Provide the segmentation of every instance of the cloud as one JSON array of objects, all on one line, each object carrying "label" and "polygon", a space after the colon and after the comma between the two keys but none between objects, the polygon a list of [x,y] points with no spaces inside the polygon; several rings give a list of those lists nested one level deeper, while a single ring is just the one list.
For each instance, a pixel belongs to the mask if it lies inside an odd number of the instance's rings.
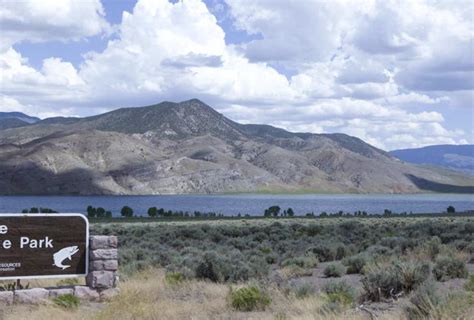
[{"label": "cloud", "polygon": [[173,58],[165,59],[161,62],[161,65],[167,67],[172,67],[176,68],[181,69],[192,67],[198,67],[202,66],[211,67],[217,67],[222,66],[222,61],[220,56],[208,56],[206,55],[190,53],[186,55]]},{"label": "cloud", "polygon": [[10,48],[5,52],[0,54],[0,80],[2,93],[21,97],[21,100],[28,104],[41,103],[41,101],[45,101],[49,102],[61,100],[66,101],[74,100],[79,94],[80,89],[83,87],[84,83],[71,63],[65,62],[58,58],[48,58],[43,61],[42,67],[39,71],[28,65],[28,61],[12,48]]},{"label": "cloud", "polygon": [[[343,132],[355,135],[381,148],[390,149],[419,146],[429,143],[458,143],[472,140],[472,130],[448,130],[444,108],[448,106],[454,110],[472,105],[472,91],[468,76],[472,66],[472,34],[467,23],[469,16],[454,3],[452,8],[422,1],[401,2],[368,0],[338,1],[301,1],[293,2],[228,0],[226,5],[213,4],[213,10],[233,20],[235,27],[257,36],[239,45],[226,45],[226,31],[201,0],[186,0],[171,3],[165,0],[139,0],[131,12],[125,12],[113,38],[108,38],[103,50],[85,54],[83,63],[76,68],[70,63],[53,56],[44,60],[40,69],[32,68],[23,52],[18,52],[11,46],[0,52],[0,92],[10,105],[39,114],[82,115],[96,113],[122,106],[141,106],[168,99],[178,101],[198,97],[233,119],[244,122],[272,124],[293,131],[328,132]],[[107,28],[101,3],[91,1],[87,8],[89,14],[81,30],[67,31],[77,20],[58,19],[65,31],[58,32],[48,23],[36,31],[29,31],[41,22],[28,23],[27,18],[36,12],[17,13],[17,24],[8,23],[10,40],[16,42],[26,41],[73,40],[102,33]],[[272,66],[283,66],[293,70],[291,76]],[[40,8],[38,16],[47,16],[53,14]],[[453,43],[445,50],[441,50],[448,42]],[[69,12],[57,10],[67,17]],[[72,6],[82,2],[67,3]]]},{"label": "cloud", "polygon": [[24,41],[37,42],[42,42],[56,40],[64,41],[71,40],[77,40],[87,37],[96,35],[109,30],[110,27],[104,17],[104,10],[99,0],[89,0],[85,1],[63,0],[59,1],[53,0],[44,0],[40,1],[30,0],[24,0],[20,1],[3,1],[0,7],[0,29],[2,32],[0,49],[4,50],[13,44]]},{"label": "cloud", "polygon": [[320,1],[314,0],[289,3],[285,1],[251,0],[225,0],[229,6],[237,28],[242,29],[251,34],[259,34],[263,37],[246,44],[241,48],[251,61],[283,61],[298,68],[307,63],[322,61],[327,61],[343,44],[347,35],[353,28],[358,16],[367,10],[365,1]]}]

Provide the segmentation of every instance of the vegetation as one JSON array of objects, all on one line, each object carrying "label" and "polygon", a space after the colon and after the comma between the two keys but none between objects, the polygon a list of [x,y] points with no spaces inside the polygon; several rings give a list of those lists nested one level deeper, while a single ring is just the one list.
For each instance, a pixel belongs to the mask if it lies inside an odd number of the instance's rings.
[{"label": "vegetation", "polygon": [[184,275],[182,273],[176,272],[170,272],[165,274],[165,282],[170,285],[177,285],[182,283],[185,279]]},{"label": "vegetation", "polygon": [[[247,219],[272,218],[302,219],[309,218],[321,219],[330,218],[378,218],[383,217],[387,218],[408,217],[414,218],[419,217],[443,217],[447,216],[451,217],[455,212],[457,216],[472,216],[472,212],[468,211],[462,212],[456,212],[453,206],[448,207],[447,211],[443,213],[429,213],[417,214],[404,212],[398,213],[388,209],[384,210],[383,214],[369,214],[365,211],[360,211],[348,212],[340,211],[332,213],[322,212],[319,215],[312,212],[304,214],[298,214],[291,208],[283,210],[277,205],[271,206],[265,210],[262,216],[254,216],[238,214],[236,216],[213,212],[204,212],[196,210],[192,212],[167,210],[163,208],[153,207],[148,208],[146,212],[140,212],[136,213],[132,207],[126,205],[120,210],[121,221],[126,222],[131,221],[128,219],[141,219],[146,218],[150,219],[169,220],[207,219],[232,220],[239,219],[243,217]],[[100,207],[96,208],[90,205],[86,209],[86,214],[90,219],[103,218],[114,218],[112,212]],[[48,213],[57,213],[54,210],[45,208],[30,208],[33,213],[43,212]],[[28,213],[29,209],[24,209],[22,213]],[[120,221],[115,218],[114,221]]]},{"label": "vegetation", "polygon": [[53,302],[57,305],[63,308],[68,309],[75,309],[79,307],[80,303],[80,299],[72,294],[65,294],[57,297],[53,299]]},{"label": "vegetation", "polygon": [[30,285],[28,283],[25,285],[23,285],[19,282],[7,282],[3,283],[0,283],[0,292],[5,291],[13,291],[17,290],[28,289]]},{"label": "vegetation", "polygon": [[[83,315],[88,306],[82,305],[62,318],[137,319],[155,319],[157,314],[167,319],[211,318],[312,319],[367,319],[368,311],[380,315],[376,308],[386,304],[396,318],[419,319],[436,319],[465,318],[474,311],[473,279],[466,280],[467,272],[466,265],[474,254],[474,219],[469,217],[417,218],[408,219],[397,216],[355,219],[342,216],[329,218],[259,218],[209,219],[205,221],[168,221],[162,218],[99,219],[91,225],[91,234],[113,234],[119,236],[119,259],[121,278],[121,293],[93,315]],[[56,308],[56,312],[67,312],[65,308]],[[247,315],[242,312],[253,312]]]},{"label": "vegetation", "polygon": [[123,206],[125,207],[122,207],[121,212],[122,217],[133,217],[133,214],[134,212],[132,208],[127,206]]},{"label": "vegetation", "polygon": [[332,282],[329,282],[323,287],[323,291],[327,296],[329,302],[333,304],[341,304],[345,306],[352,305],[355,301],[356,297],[356,293],[354,289],[350,285],[343,281],[336,281]]},{"label": "vegetation", "polygon": [[87,210],[87,214],[88,218],[100,218],[98,219],[107,218],[112,218],[112,212],[110,211],[106,211],[104,208],[100,207],[96,208],[91,206],[88,206],[86,212]]},{"label": "vegetation", "polygon": [[356,274],[363,273],[364,268],[367,263],[368,259],[367,255],[363,254],[359,254],[352,256],[348,257],[343,260],[343,264],[347,267],[346,272],[348,274]]},{"label": "vegetation", "polygon": [[330,277],[341,277],[341,276],[344,272],[343,266],[337,263],[332,263],[328,265],[327,265],[325,269],[324,270],[324,275],[329,278]]},{"label": "vegetation", "polygon": [[263,310],[270,304],[271,300],[267,293],[266,294],[263,290],[256,286],[245,286],[247,287],[242,287],[235,290],[231,290],[229,297],[231,305],[235,310],[248,312],[249,311]]},{"label": "vegetation", "polygon": [[[465,277],[464,261],[449,262],[457,268],[448,270],[441,251],[446,252],[460,250],[470,253],[474,253],[474,247],[469,245],[474,241],[472,230],[474,221],[468,218],[456,220],[442,219],[428,219],[408,220],[391,218],[381,221],[375,220],[364,222],[340,220],[328,220],[324,223],[312,220],[256,221],[248,224],[244,221],[188,224],[148,224],[144,225],[128,224],[92,224],[92,232],[100,234],[117,234],[120,239],[120,264],[124,273],[129,274],[136,270],[142,270],[148,266],[161,267],[174,272],[181,272],[185,277],[192,278],[206,279],[217,282],[232,282],[243,281],[253,278],[262,279],[268,276],[273,264],[281,268],[295,266],[305,269],[316,267],[318,261],[325,262],[343,262],[347,267],[348,273],[366,273],[373,270],[366,265],[382,260],[392,258],[399,260],[411,252],[421,260],[427,256],[432,259],[433,273],[438,279],[447,278],[446,273],[457,271],[448,277]],[[401,272],[399,267],[390,266],[389,271],[394,274]],[[389,272],[382,267],[380,272]],[[367,277],[371,279],[375,275],[371,274]]]},{"label": "vegetation", "polygon": [[49,208],[41,208],[33,207],[29,209],[24,209],[23,208],[22,213],[56,213],[58,212],[54,210]]},{"label": "vegetation", "polygon": [[471,274],[469,278],[469,281],[464,285],[464,289],[467,291],[474,292],[474,274]]},{"label": "vegetation", "polygon": [[456,258],[445,256],[437,258],[434,267],[433,272],[435,276],[438,281],[444,281],[455,278],[466,278],[468,275],[468,271],[466,267],[464,262]]}]

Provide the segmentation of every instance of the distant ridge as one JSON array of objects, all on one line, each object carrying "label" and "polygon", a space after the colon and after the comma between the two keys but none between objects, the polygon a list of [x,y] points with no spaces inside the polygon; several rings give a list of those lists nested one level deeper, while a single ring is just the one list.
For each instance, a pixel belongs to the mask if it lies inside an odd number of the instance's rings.
[{"label": "distant ridge", "polygon": [[419,148],[396,150],[390,152],[390,154],[406,162],[417,164],[425,164],[438,166],[467,173],[474,176],[474,145],[465,144],[467,145],[436,145]]},{"label": "distant ridge", "polygon": [[0,119],[0,130],[8,129],[13,128],[21,127],[26,126],[31,124],[29,123],[24,121],[16,118],[3,118],[5,119]]},{"label": "distant ridge", "polygon": [[20,120],[29,124],[35,123],[41,120],[39,118],[30,116],[20,112],[0,112],[0,120],[5,119],[16,119]]},{"label": "distant ridge", "polygon": [[49,118],[24,127],[0,130],[0,194],[166,194],[244,192],[414,193],[430,191],[443,192],[469,192],[474,184],[474,178],[448,170],[407,164],[357,138],[342,134],[293,133],[267,125],[240,124],[227,118],[200,100],[194,99],[178,103],[166,102],[144,107],[124,108],[87,118]]}]

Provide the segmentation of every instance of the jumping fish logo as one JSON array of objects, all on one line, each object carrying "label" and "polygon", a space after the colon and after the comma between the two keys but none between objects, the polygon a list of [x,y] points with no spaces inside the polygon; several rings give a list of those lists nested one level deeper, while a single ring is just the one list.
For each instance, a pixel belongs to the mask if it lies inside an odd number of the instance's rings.
[{"label": "jumping fish logo", "polygon": [[64,260],[69,259],[70,261],[72,260],[72,256],[78,252],[79,251],[78,246],[72,246],[61,249],[53,255],[54,264],[53,265],[63,270],[68,268],[71,266],[69,265],[63,265]]}]

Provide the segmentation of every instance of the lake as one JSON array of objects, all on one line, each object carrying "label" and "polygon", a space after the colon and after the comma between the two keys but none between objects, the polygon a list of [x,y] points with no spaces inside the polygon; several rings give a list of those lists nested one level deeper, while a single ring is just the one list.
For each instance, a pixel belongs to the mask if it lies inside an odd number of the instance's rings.
[{"label": "lake", "polygon": [[252,215],[262,215],[265,209],[273,205],[279,205],[282,209],[292,208],[298,216],[313,212],[318,214],[324,211],[331,213],[340,211],[353,212],[358,210],[365,211],[371,214],[383,212],[385,208],[394,212],[435,213],[446,211],[447,206],[453,205],[457,211],[474,210],[474,194],[428,194],[406,195],[317,194],[293,195],[240,194],[238,195],[170,195],[148,196],[0,196],[0,213],[12,213],[21,212],[22,209],[34,207],[45,207],[64,213],[84,213],[87,206],[102,207],[113,212],[114,217],[119,215],[120,209],[125,205],[132,207],[137,215],[146,215],[147,209],[154,206],[168,210],[194,212],[195,210],[203,212],[214,212],[229,215],[247,214]]}]

